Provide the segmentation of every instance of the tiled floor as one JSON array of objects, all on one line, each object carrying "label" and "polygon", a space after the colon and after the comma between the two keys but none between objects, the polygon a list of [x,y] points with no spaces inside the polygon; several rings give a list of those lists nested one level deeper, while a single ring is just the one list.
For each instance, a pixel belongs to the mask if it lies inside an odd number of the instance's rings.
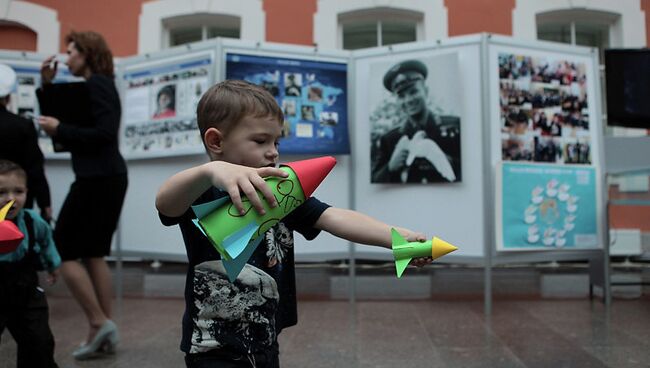
[{"label": "tiled floor", "polygon": [[[600,302],[577,300],[496,301],[490,322],[484,317],[482,303],[477,301],[439,302],[432,301],[398,302],[359,302],[354,305],[341,301],[302,301],[299,306],[300,320],[298,325],[284,331],[280,337],[282,367],[593,367],[650,367],[650,299],[634,300],[615,300],[608,313]],[[69,297],[54,297],[50,299],[53,332],[57,340],[56,359],[61,367],[183,367],[183,357],[178,348],[183,301],[179,299],[125,299],[119,323],[122,340],[116,355],[85,362],[75,362],[69,354],[84,336],[85,327],[81,312]],[[15,367],[15,344],[6,332],[0,347],[0,367]]]},{"label": "tiled floor", "polygon": [[[361,301],[351,305],[348,301],[319,300],[300,300],[299,305],[299,324],[286,330],[280,336],[282,366],[286,368],[296,367],[401,367],[650,367],[650,298],[645,294],[631,299],[615,298],[609,311],[601,302],[582,298],[549,300],[538,297],[496,297],[490,319],[484,316],[481,298],[453,297],[435,300]],[[56,292],[50,297],[51,325],[57,342],[56,359],[61,367],[184,367],[182,352],[178,350],[183,300],[177,297],[132,296],[138,287],[134,275],[125,286],[127,296],[120,306],[116,304],[122,341],[116,355],[85,362],[75,362],[70,355],[87,331],[82,313],[75,302],[64,293]],[[6,331],[0,345],[0,368],[15,366],[15,344]]]}]

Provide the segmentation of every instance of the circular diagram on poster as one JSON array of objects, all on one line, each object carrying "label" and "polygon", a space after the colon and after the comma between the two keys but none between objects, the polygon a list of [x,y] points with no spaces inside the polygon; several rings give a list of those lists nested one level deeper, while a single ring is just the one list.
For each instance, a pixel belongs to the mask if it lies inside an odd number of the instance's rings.
[{"label": "circular diagram on poster", "polygon": [[553,178],[543,185],[537,185],[531,191],[530,203],[523,212],[523,220],[527,225],[526,241],[530,244],[552,248],[562,248],[566,243],[567,235],[574,229],[577,216],[578,204],[579,198],[571,193],[571,186],[567,183],[560,183],[557,179]]}]

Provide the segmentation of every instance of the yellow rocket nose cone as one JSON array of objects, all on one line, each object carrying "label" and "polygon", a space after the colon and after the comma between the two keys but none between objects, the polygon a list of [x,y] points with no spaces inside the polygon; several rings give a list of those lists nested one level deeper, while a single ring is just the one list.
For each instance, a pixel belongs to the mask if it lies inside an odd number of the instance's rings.
[{"label": "yellow rocket nose cone", "polygon": [[445,255],[458,249],[458,248],[451,244],[439,238],[434,237],[432,244],[432,259],[436,259]]}]

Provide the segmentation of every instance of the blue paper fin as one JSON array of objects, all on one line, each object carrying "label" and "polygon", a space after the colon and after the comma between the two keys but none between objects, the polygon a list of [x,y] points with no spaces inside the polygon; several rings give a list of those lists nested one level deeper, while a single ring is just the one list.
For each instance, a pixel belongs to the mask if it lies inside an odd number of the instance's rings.
[{"label": "blue paper fin", "polygon": [[204,217],[218,208],[222,206],[226,202],[230,201],[230,197],[226,196],[219,199],[213,201],[197,205],[191,207],[198,219],[200,219]]},{"label": "blue paper fin", "polygon": [[195,225],[195,226],[199,228],[199,229],[203,234],[203,235],[207,237],[207,235],[201,226],[200,227],[199,220],[197,219],[192,219],[192,221]]},{"label": "blue paper fin", "polygon": [[230,282],[234,282],[237,277],[263,238],[264,237],[260,236],[246,246],[239,256],[230,261],[221,259],[223,264]]},{"label": "blue paper fin", "polygon": [[253,235],[258,231],[259,227],[254,221],[249,223],[245,227],[230,235],[223,240],[223,247],[230,257],[233,259],[239,256],[244,250],[247,245],[250,241]]}]

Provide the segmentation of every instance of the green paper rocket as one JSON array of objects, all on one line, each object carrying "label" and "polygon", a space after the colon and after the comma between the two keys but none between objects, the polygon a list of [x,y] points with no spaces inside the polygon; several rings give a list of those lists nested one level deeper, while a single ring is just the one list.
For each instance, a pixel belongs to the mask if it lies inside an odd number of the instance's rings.
[{"label": "green paper rocket", "polygon": [[422,242],[409,242],[404,238],[393,228],[391,229],[392,241],[392,246],[396,267],[396,272],[399,279],[409,263],[413,258],[424,257],[430,257],[435,260],[440,257],[458,249],[458,248],[450,244],[439,238],[435,237],[430,241]]},{"label": "green paper rocket", "polygon": [[266,182],[270,187],[279,205],[272,209],[258,191],[257,195],[261,198],[266,214],[260,215],[245,196],[241,197],[246,211],[242,216],[227,196],[214,201],[192,207],[197,217],[194,222],[208,238],[221,256],[224,267],[231,282],[234,281],[260,242],[264,233],[299,206],[309,197],[336,164],[336,158],[329,156],[314,159],[298,161],[283,165],[279,168],[289,174],[287,178],[273,177],[264,178]]}]

